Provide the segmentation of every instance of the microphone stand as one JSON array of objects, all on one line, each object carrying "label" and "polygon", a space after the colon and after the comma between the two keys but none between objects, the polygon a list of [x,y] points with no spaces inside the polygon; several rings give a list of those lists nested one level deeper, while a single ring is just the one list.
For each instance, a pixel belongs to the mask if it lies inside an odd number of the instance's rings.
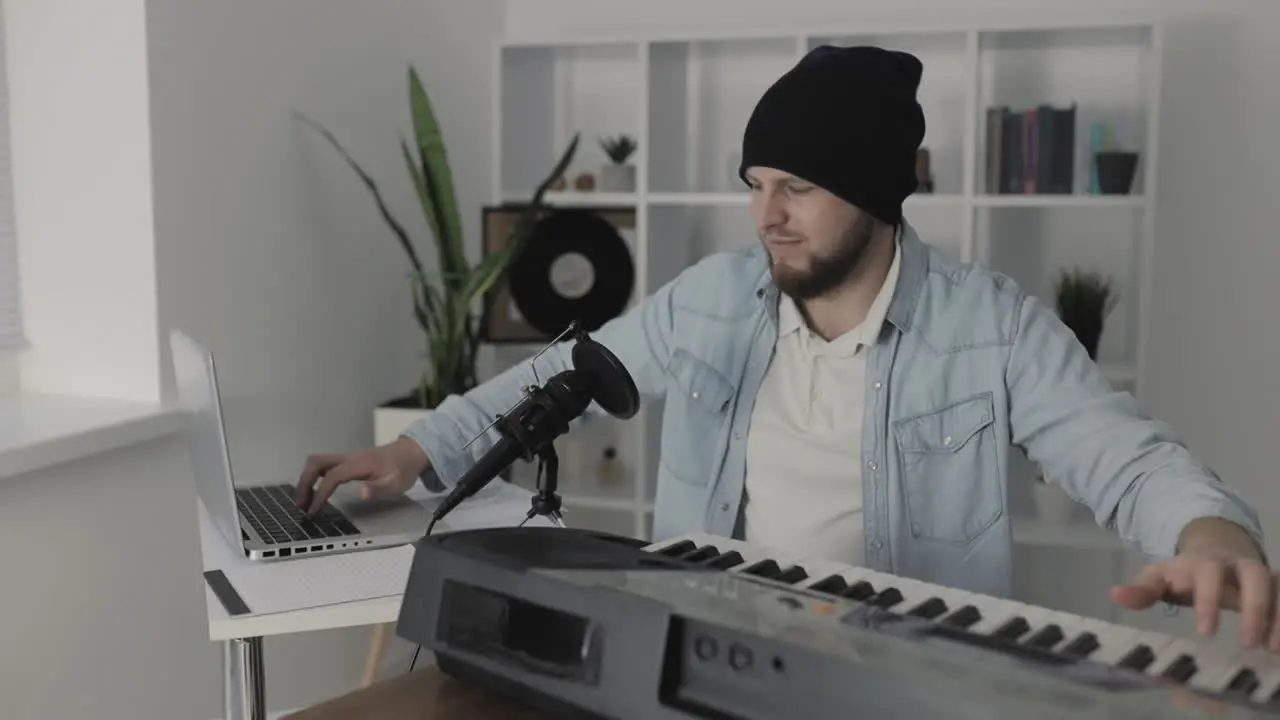
[{"label": "microphone stand", "polygon": [[561,512],[562,502],[557,492],[559,459],[552,442],[548,442],[537,451],[539,461],[536,484],[537,491],[531,499],[531,507],[525,518],[520,524],[521,526],[537,515],[547,516],[556,527],[565,527]]}]

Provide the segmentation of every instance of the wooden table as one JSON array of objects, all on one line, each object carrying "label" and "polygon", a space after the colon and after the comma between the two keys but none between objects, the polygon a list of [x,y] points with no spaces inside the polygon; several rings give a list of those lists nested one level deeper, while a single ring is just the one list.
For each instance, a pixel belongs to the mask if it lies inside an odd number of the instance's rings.
[{"label": "wooden table", "polygon": [[487,720],[543,720],[543,716],[448,677],[432,665],[372,685],[287,716],[281,720],[444,720],[483,718]]}]

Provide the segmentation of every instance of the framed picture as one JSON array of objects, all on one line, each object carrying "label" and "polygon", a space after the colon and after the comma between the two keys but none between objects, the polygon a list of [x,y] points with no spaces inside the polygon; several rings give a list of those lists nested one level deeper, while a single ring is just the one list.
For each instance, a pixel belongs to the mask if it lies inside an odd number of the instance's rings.
[{"label": "framed picture", "polygon": [[[508,277],[504,276],[486,295],[483,308],[481,338],[485,342],[496,344],[547,343],[555,336],[535,327],[526,321],[513,297]],[[483,254],[487,256],[505,248],[524,207],[518,203],[484,207],[482,217]],[[634,234],[636,223],[635,207],[623,207],[564,208],[575,212],[589,210],[614,227],[620,235]],[[540,222],[561,208],[548,206]]]}]

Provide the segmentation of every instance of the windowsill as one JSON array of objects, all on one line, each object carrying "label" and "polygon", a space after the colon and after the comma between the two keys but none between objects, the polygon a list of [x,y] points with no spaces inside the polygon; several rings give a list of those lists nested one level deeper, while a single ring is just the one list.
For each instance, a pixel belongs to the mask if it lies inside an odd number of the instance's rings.
[{"label": "windowsill", "polygon": [[177,409],[159,404],[120,401],[107,399],[20,393],[0,397],[0,479],[43,469],[55,465],[138,444],[170,434],[180,429],[181,416]]}]

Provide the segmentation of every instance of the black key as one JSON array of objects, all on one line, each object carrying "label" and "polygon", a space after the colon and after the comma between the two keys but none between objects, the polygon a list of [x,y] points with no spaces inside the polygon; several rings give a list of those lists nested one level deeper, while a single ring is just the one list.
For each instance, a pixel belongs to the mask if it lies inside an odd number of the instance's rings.
[{"label": "black key", "polygon": [[1061,642],[1066,637],[1060,627],[1055,624],[1050,624],[1043,627],[1032,635],[1025,643],[1029,646],[1044,649],[1049,649]]},{"label": "black key", "polygon": [[974,606],[970,605],[966,605],[945,618],[941,622],[947,625],[963,628],[967,628],[981,621],[982,617],[980,611]]},{"label": "black key", "polygon": [[692,541],[685,539],[672,544],[657,551],[658,554],[673,557],[679,556],[696,548],[696,544]]},{"label": "black key", "polygon": [[1065,655],[1084,658],[1101,647],[1097,638],[1092,632],[1083,632],[1062,648],[1060,652]]},{"label": "black key", "polygon": [[944,601],[939,598],[934,597],[925,601],[908,612],[909,615],[917,616],[927,619],[934,619],[946,613],[948,609]]},{"label": "black key", "polygon": [[1226,688],[1226,693],[1236,694],[1246,696],[1252,696],[1256,691],[1260,684],[1260,680],[1254,671],[1249,668],[1242,668],[1234,677]]},{"label": "black key", "polygon": [[773,559],[765,559],[757,562],[743,570],[742,572],[764,578],[776,578],[781,575],[782,571],[778,564]]},{"label": "black key", "polygon": [[1139,644],[1132,649],[1117,663],[1118,667],[1125,668],[1141,672],[1146,669],[1155,659],[1154,653],[1150,647],[1144,644]]},{"label": "black key", "polygon": [[876,595],[869,603],[875,606],[882,608],[890,608],[900,603],[904,599],[899,590],[895,588],[887,588]]},{"label": "black key", "polygon": [[1024,634],[1031,630],[1027,621],[1021,617],[1014,617],[993,632],[991,636],[1006,640],[1014,641]]},{"label": "black key", "polygon": [[810,589],[820,592],[835,594],[839,594],[849,586],[843,577],[839,575],[831,575],[811,585]]},{"label": "black key", "polygon": [[1181,683],[1187,682],[1198,670],[1198,666],[1194,658],[1190,655],[1186,654],[1182,654],[1175,659],[1165,670],[1161,675],[1166,679]]},{"label": "black key", "polygon": [[741,564],[744,560],[738,551],[728,551],[705,561],[703,564],[718,569],[728,569]]},{"label": "black key", "polygon": [[720,554],[719,548],[711,545],[705,545],[680,556],[680,559],[692,562],[699,562],[707,560]]},{"label": "black key", "polygon": [[793,584],[808,578],[807,572],[800,566],[796,565],[789,568],[778,575],[776,579],[784,583]]},{"label": "black key", "polygon": [[876,591],[872,585],[866,581],[859,580],[847,589],[837,594],[844,597],[859,601],[863,601],[875,595]]}]

